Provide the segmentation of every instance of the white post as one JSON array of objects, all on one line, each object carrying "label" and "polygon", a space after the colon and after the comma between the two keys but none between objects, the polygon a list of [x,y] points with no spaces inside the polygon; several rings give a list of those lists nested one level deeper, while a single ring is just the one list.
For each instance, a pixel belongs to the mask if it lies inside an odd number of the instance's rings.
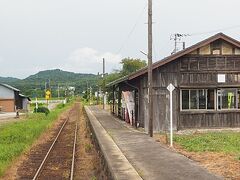
[{"label": "white post", "polygon": [[170,145],[172,148],[173,144],[173,130],[172,115],[172,91],[170,91]]},{"label": "white post", "polygon": [[103,101],[104,106],[104,109],[106,109],[107,99],[107,93],[104,93],[103,99],[104,103]]},{"label": "white post", "polygon": [[38,100],[36,96],[35,107],[37,110],[38,108]]},{"label": "white post", "polygon": [[167,88],[170,93],[170,145],[172,148],[173,144],[173,123],[172,120],[173,122],[172,117],[173,112],[172,103],[172,92],[174,91],[175,87],[170,83],[168,87]]}]

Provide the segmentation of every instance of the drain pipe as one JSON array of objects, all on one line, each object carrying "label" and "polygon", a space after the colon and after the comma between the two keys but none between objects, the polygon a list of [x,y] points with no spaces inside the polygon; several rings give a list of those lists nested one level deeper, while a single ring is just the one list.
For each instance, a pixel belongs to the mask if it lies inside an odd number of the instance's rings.
[{"label": "drain pipe", "polygon": [[[137,90],[138,92],[138,121],[139,123],[140,113],[140,107],[139,109],[140,105],[140,97],[139,99],[140,95],[140,91],[139,88],[131,84],[130,84],[126,81],[124,81],[124,83]],[[136,123],[135,124],[136,128],[138,128]],[[136,119],[134,120],[136,121]]]}]

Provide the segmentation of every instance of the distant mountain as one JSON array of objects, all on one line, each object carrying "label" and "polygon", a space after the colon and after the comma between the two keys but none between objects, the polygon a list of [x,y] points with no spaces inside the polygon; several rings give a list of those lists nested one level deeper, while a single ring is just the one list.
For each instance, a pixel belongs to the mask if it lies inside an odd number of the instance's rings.
[{"label": "distant mountain", "polygon": [[56,97],[58,92],[58,89],[60,89],[60,95],[63,96],[65,95],[65,91],[66,87],[72,86],[76,88],[76,93],[79,94],[86,90],[87,86],[91,87],[89,86],[95,87],[95,86],[97,82],[97,75],[91,74],[87,74],[77,73],[65,71],[59,69],[55,69],[53,70],[49,70],[41,71],[24,79],[10,78],[0,78],[0,83],[6,83],[15,87],[21,90],[21,92],[31,97],[35,96],[36,95],[39,97],[44,97],[45,83],[49,80],[50,80],[50,84],[52,91],[52,95]]},{"label": "distant mountain", "polygon": [[40,81],[44,81],[44,82],[48,80],[48,79],[55,84],[58,83],[70,83],[70,84],[77,81],[85,79],[89,79],[94,78],[97,76],[93,74],[84,74],[71,72],[65,71],[59,69],[55,69],[53,70],[49,70],[41,71],[36,74],[30,76],[23,80],[23,81],[34,82]]},{"label": "distant mountain", "polygon": [[7,83],[12,82],[10,83],[18,81],[21,79],[10,77],[0,77],[0,83]]}]

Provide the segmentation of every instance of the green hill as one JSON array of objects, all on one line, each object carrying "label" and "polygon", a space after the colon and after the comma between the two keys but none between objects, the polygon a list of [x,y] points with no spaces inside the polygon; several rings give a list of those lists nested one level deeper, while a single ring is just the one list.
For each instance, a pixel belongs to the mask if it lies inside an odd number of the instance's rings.
[{"label": "green hill", "polygon": [[75,94],[80,94],[84,91],[86,90],[87,86],[91,86],[94,88],[97,82],[97,75],[91,74],[86,74],[76,73],[65,71],[58,69],[53,69],[55,70],[51,70],[41,71],[22,80],[14,78],[0,78],[0,83],[6,83],[15,87],[21,90],[21,94],[22,93],[31,97],[35,96],[37,94],[38,97],[44,97],[45,83],[50,80],[51,91],[52,89],[52,95],[53,97],[57,97],[58,88],[59,86],[60,95],[63,96],[65,95],[65,89],[70,86],[75,87],[76,89]]},{"label": "green hill", "polygon": [[20,79],[9,77],[0,77],[0,82],[3,83],[12,83],[20,80]]},{"label": "green hill", "polygon": [[51,70],[41,71],[36,74],[30,76],[23,80],[26,81],[32,81],[41,80],[46,81],[48,79],[56,83],[63,83],[67,82],[78,81],[78,80],[87,78],[87,79],[91,78],[95,78],[96,76],[97,75],[89,74],[84,74],[76,73],[65,71],[58,69],[54,69],[56,70]]}]

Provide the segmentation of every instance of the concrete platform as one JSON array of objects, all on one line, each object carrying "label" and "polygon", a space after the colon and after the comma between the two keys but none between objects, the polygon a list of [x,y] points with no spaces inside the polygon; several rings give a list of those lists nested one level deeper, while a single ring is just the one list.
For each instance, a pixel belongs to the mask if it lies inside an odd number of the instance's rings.
[{"label": "concrete platform", "polygon": [[[182,180],[208,180],[223,179],[222,177],[218,177],[212,174],[195,162],[183,156],[164,147],[144,133],[128,128],[120,121],[115,118],[109,113],[100,109],[95,106],[85,108],[96,135],[103,151],[105,157],[108,161],[108,165],[111,169],[116,179],[140,179],[140,175],[143,179],[160,180],[171,180],[175,179]],[[139,176],[136,175],[137,172]]]},{"label": "concrete platform", "polygon": [[114,142],[110,136],[102,126],[93,114],[91,110],[87,107],[85,109],[95,134],[100,148],[104,157],[105,161],[107,162],[107,166],[113,179],[122,180],[140,180],[143,178],[141,178],[133,167],[122,153],[118,147]]},{"label": "concrete platform", "polygon": [[0,120],[5,119],[13,118],[16,117],[16,112],[6,113],[1,112],[0,115]]}]

